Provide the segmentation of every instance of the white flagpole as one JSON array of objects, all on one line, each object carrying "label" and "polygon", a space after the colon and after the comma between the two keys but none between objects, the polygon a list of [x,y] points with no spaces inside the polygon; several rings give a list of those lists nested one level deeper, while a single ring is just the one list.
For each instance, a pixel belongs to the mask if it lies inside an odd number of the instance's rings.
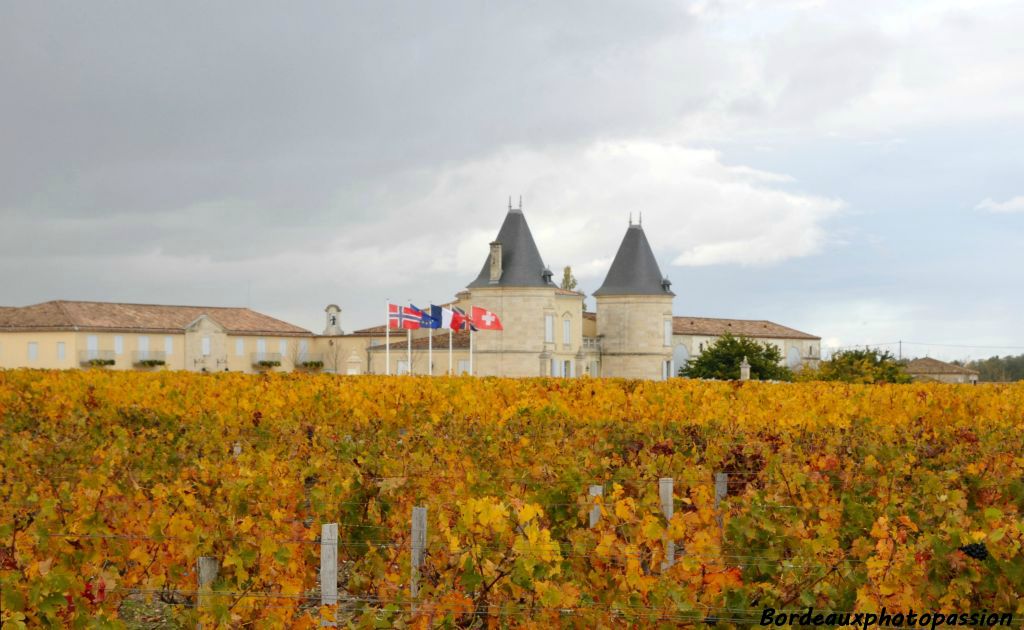
[{"label": "white flagpole", "polygon": [[411,350],[411,329],[407,329],[407,370],[406,375],[412,375]]},{"label": "white flagpole", "polygon": [[473,350],[473,330],[470,324],[469,333],[470,344],[469,361],[469,373],[471,376],[474,375]]},{"label": "white flagpole", "polygon": [[390,375],[390,302],[388,301],[386,308],[386,375]]},{"label": "white flagpole", "polygon": [[433,328],[432,324],[428,334],[428,375],[432,377],[432,334]]},{"label": "white flagpole", "polygon": [[448,363],[448,375],[451,376],[453,375],[453,371],[452,342],[453,331],[449,324],[448,331],[449,342]]}]

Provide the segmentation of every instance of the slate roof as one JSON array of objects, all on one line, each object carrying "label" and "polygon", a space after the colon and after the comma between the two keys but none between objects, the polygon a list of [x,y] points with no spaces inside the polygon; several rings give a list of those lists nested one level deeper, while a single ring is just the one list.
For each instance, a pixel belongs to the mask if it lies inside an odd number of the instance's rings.
[{"label": "slate roof", "polygon": [[631,224],[625,234],[603,284],[593,295],[674,295],[671,290],[663,286],[663,277],[643,229],[639,224]]},{"label": "slate roof", "polygon": [[481,271],[477,278],[467,286],[468,288],[485,287],[556,287],[554,283],[544,280],[543,275],[546,268],[521,209],[509,209],[495,241],[502,244],[502,274],[498,283],[490,284],[490,254],[485,260]]},{"label": "slate roof", "polygon": [[906,367],[907,374],[915,375],[951,374],[964,375],[976,375],[980,373],[972,369],[945,362],[928,357],[911,360]]},{"label": "slate roof", "polygon": [[760,338],[771,338],[821,340],[819,337],[765,320],[747,320],[682,316],[673,316],[673,334],[719,336],[727,333],[737,336]]},{"label": "slate roof", "polygon": [[291,336],[312,336],[310,331],[247,308],[159,305],[58,300],[22,307],[6,307],[0,310],[0,331],[45,331],[76,330],[100,332],[130,332],[179,333],[202,315],[206,315],[225,328],[228,334]]}]

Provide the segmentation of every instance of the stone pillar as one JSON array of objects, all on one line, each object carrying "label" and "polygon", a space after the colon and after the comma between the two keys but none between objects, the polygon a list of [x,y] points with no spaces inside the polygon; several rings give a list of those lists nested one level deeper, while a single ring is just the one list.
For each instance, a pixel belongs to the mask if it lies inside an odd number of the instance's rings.
[{"label": "stone pillar", "polygon": [[745,355],[740,365],[740,381],[746,381],[750,380],[750,369],[751,367],[748,361]]}]

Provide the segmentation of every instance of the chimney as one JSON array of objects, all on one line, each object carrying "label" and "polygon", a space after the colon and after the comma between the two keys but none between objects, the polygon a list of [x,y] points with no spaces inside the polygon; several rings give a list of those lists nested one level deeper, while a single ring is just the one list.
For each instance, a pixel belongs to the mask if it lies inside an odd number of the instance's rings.
[{"label": "chimney", "polygon": [[495,241],[490,243],[490,284],[498,284],[501,278],[503,270],[502,261],[502,246],[500,242]]}]

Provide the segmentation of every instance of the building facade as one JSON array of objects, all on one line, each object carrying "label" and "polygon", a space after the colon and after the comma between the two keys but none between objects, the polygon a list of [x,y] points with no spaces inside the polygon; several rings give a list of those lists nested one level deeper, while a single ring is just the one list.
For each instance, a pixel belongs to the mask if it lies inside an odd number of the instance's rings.
[{"label": "building facade", "polygon": [[499,316],[504,330],[473,333],[423,330],[387,332],[383,325],[346,333],[341,327],[341,308],[335,304],[326,306],[324,331],[318,334],[246,308],[146,305],[96,302],[55,301],[24,307],[0,307],[0,368],[27,367],[215,371],[324,371],[340,374],[471,374],[483,376],[618,377],[665,380],[722,334],[752,337],[779,347],[789,368],[817,365],[821,338],[763,320],[736,320],[674,316],[671,283],[662,274],[642,226],[630,222],[601,287],[595,292],[596,312],[584,311],[584,293],[559,288],[542,258],[521,208],[510,207],[478,275],[450,301],[438,302],[470,312],[473,306],[486,308]]},{"label": "building facade", "polygon": [[944,362],[930,357],[914,359],[908,362],[905,369],[915,382],[936,382],[960,384],[977,384],[979,377],[979,371],[951,363]]}]

